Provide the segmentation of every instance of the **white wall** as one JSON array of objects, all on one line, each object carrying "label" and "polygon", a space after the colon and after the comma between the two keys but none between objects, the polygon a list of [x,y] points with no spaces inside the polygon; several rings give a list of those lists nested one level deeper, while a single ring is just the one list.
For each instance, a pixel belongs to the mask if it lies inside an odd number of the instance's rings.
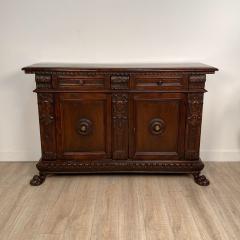
[{"label": "white wall", "polygon": [[33,75],[26,75],[20,70],[23,66],[42,61],[77,62],[157,62],[198,61],[218,67],[220,71],[215,75],[210,75],[206,86],[209,92],[205,96],[205,106],[204,111],[201,149],[204,160],[240,160],[240,0],[234,0],[174,0],[104,0],[98,1],[84,0],[43,0],[39,1],[27,0],[0,0],[0,107],[1,111],[0,124],[0,161],[26,161],[37,160],[40,156],[40,147],[36,95],[31,92],[35,86]]}]

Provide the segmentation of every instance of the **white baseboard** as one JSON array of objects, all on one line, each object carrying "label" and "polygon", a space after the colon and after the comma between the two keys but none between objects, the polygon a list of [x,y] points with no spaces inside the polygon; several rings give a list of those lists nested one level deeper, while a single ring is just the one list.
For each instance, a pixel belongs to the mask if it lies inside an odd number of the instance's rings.
[{"label": "white baseboard", "polygon": [[[227,150],[202,150],[200,155],[203,161],[240,161],[240,151],[236,150],[229,151]],[[38,161],[40,157],[40,153],[29,151],[17,151],[15,152],[0,152],[0,162],[19,162],[34,161]]]},{"label": "white baseboard", "polygon": [[0,152],[0,162],[23,162],[34,161],[38,161],[40,158],[40,153],[38,153],[30,151],[18,151],[14,152]]},{"label": "white baseboard", "polygon": [[200,152],[200,156],[203,161],[220,161],[218,162],[224,161],[228,162],[235,161],[240,161],[240,151],[238,150],[230,150],[232,151],[226,150],[203,150]]}]

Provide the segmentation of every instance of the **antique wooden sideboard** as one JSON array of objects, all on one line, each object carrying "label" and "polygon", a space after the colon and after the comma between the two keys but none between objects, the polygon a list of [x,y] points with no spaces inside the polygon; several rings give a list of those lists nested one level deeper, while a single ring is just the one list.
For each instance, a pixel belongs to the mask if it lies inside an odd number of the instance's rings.
[{"label": "antique wooden sideboard", "polygon": [[36,88],[38,103],[42,155],[37,165],[40,175],[35,175],[31,181],[31,185],[41,185],[48,174],[57,173],[101,173],[124,172],[147,173],[188,173],[193,175],[195,182],[204,187],[210,183],[205,176],[199,173],[205,167],[199,156],[200,140],[203,100],[205,89],[206,74],[212,74],[219,69],[199,63],[179,64],[93,65],[49,63],[40,63],[23,68],[26,73],[35,74]]}]

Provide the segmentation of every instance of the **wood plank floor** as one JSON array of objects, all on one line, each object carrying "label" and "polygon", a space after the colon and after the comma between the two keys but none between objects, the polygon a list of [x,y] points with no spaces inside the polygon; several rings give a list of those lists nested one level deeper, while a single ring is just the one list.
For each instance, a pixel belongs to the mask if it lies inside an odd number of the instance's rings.
[{"label": "wood plank floor", "polygon": [[212,183],[207,187],[201,187],[195,184],[191,176],[187,175],[89,175],[67,176],[52,176],[47,178],[45,183],[38,187],[29,186],[29,179],[37,172],[33,163],[0,163],[0,240],[7,240],[111,240],[166,240],[171,239],[176,240],[196,240],[200,239],[209,240],[240,240],[240,162],[233,163],[207,163],[204,172]]}]

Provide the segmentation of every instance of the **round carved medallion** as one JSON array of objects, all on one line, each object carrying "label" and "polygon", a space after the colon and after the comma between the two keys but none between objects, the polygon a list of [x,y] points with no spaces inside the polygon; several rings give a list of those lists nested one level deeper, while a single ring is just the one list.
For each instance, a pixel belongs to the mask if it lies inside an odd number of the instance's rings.
[{"label": "round carved medallion", "polygon": [[149,124],[149,130],[152,134],[156,135],[160,135],[164,133],[166,126],[165,122],[161,119],[159,118],[155,118],[151,120]]},{"label": "round carved medallion", "polygon": [[92,122],[88,119],[83,118],[79,120],[77,124],[76,130],[78,134],[83,135],[89,135],[92,131]]}]

